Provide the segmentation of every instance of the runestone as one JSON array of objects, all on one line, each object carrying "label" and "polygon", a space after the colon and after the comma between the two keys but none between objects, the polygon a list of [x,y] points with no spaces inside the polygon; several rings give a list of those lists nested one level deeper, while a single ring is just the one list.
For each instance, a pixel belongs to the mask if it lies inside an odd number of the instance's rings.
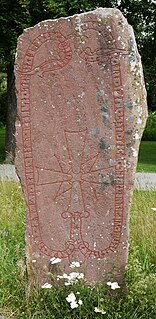
[{"label": "runestone", "polygon": [[[27,204],[26,247],[28,273],[31,280],[36,280],[42,284],[49,281],[47,273],[51,272],[56,276],[71,272],[70,265],[74,262],[79,263],[79,272],[84,274],[85,279],[89,282],[104,282],[108,280],[122,281],[128,256],[129,226],[129,218],[139,145],[147,117],[146,94],[142,71],[141,61],[137,48],[132,28],[119,10],[99,8],[94,11],[61,19],[44,21],[31,28],[25,30],[18,40],[15,68],[18,111],[16,126],[16,169],[22,185]],[[56,259],[61,262],[52,265],[51,261]]]}]

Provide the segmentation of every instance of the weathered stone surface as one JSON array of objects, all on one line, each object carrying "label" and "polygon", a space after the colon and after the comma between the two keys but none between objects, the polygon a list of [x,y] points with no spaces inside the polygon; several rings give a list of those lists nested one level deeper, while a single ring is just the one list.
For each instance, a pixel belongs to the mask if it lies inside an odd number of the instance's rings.
[{"label": "weathered stone surface", "polygon": [[[20,37],[18,43],[16,63],[15,67],[18,104],[18,116],[16,124],[16,138],[17,142],[16,157],[16,168],[22,184],[28,206],[27,215],[27,229],[26,234],[28,269],[30,277],[36,276],[41,283],[48,282],[47,273],[51,270],[57,274],[71,272],[70,264],[74,261],[80,261],[79,272],[83,272],[88,281],[105,281],[111,279],[121,281],[127,261],[128,249],[128,229],[129,215],[139,143],[145,124],[147,112],[146,107],[146,95],[143,78],[140,57],[138,53],[132,29],[118,9],[99,9],[92,12],[61,19],[44,21],[24,32]],[[51,268],[50,260],[53,257],[59,257],[62,261]]]}]

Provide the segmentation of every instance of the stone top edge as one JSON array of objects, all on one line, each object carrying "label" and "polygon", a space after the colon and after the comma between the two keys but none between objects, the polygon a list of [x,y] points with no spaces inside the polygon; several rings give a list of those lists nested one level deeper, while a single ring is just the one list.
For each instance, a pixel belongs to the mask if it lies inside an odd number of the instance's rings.
[{"label": "stone top edge", "polygon": [[106,17],[114,15],[114,14],[122,16],[123,20],[128,23],[127,20],[122,13],[118,8],[111,8],[99,7],[94,10],[84,12],[77,14],[72,15],[65,17],[64,16],[57,18],[53,19],[49,19],[43,20],[39,22],[33,26],[30,27],[23,30],[23,33],[18,37],[20,38],[23,34],[24,33],[31,31],[33,29],[38,27],[42,24],[49,22],[54,22],[64,20],[73,19],[77,17],[82,17],[91,14],[99,14],[100,17],[106,18]]},{"label": "stone top edge", "polygon": [[51,26],[56,24],[62,21],[67,21],[72,22],[75,18],[75,22],[81,29],[81,23],[84,24],[82,23],[86,22],[82,20],[88,17],[86,16],[92,15],[93,17],[95,16],[100,23],[104,24],[105,20],[107,24],[107,19],[109,20],[110,19],[115,22],[122,21],[122,26],[126,26],[127,38],[131,39],[133,50],[138,56],[139,57],[140,55],[137,46],[134,33],[133,28],[128,22],[126,18],[121,11],[117,8],[111,8],[99,7],[94,10],[89,11],[78,14],[70,15],[72,16],[62,17],[64,16],[54,19],[49,19],[43,20],[32,26],[23,30],[23,33],[18,37],[16,51],[16,57],[15,61],[17,61],[17,53],[19,49],[20,47],[21,49],[21,43],[27,38],[29,38],[29,42],[31,38],[31,33],[35,32],[43,27],[47,28],[49,23],[50,23]]}]

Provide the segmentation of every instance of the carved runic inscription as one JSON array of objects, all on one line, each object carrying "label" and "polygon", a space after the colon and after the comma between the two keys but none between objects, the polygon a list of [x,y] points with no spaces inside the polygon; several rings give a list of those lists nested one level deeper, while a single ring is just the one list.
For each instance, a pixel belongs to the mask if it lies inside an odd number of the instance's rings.
[{"label": "carved runic inscription", "polygon": [[[65,131],[66,146],[67,148],[69,161],[65,162],[61,161],[61,159],[54,156],[53,161],[53,165],[56,163],[55,167],[59,167],[59,170],[53,169],[45,169],[37,166],[38,178],[37,185],[56,184],[58,185],[57,190],[54,196],[53,200],[58,201],[59,203],[59,199],[64,196],[68,196],[69,200],[67,207],[63,207],[62,218],[70,220],[70,244],[73,245],[73,249],[81,249],[81,246],[86,244],[88,248],[89,244],[84,242],[82,234],[82,228],[83,218],[88,218],[92,212],[90,212],[86,202],[86,196],[90,196],[94,198],[95,202],[98,198],[98,194],[101,188],[102,180],[104,178],[105,172],[109,168],[98,168],[97,163],[98,158],[101,154],[100,152],[86,161],[83,160],[83,158],[85,151],[87,133],[87,130],[82,131],[76,131],[72,132],[68,131]],[[74,142],[75,140],[79,141],[75,146]],[[85,193],[87,188],[87,194]]]},{"label": "carved runic inscription", "polygon": [[[61,32],[44,32],[32,41],[27,50],[22,67],[21,71],[17,71],[20,75],[21,86],[20,90],[21,94],[20,106],[22,126],[22,135],[24,155],[25,173],[28,197],[30,222],[33,239],[38,248],[44,255],[51,256],[58,256],[62,258],[68,257],[76,250],[80,251],[85,257],[103,258],[106,254],[114,252],[118,246],[120,241],[122,231],[123,221],[124,198],[122,193],[124,189],[124,165],[125,151],[124,128],[124,114],[119,50],[116,50],[115,43],[111,48],[112,38],[108,30],[101,25],[101,35],[104,46],[100,51],[96,49],[97,44],[95,39],[97,31],[94,24],[94,28],[90,27],[93,21],[84,24],[83,30],[85,41],[80,36],[74,40],[74,31],[69,41]],[[83,68],[88,68],[88,63],[100,65],[103,61],[107,63],[112,77],[110,82],[114,96],[112,103],[116,120],[115,130],[116,142],[116,151],[114,160],[112,160],[116,165],[114,168],[103,162],[102,166],[98,167],[98,163],[102,153],[99,147],[97,153],[85,158],[87,143],[87,139],[92,128],[89,122],[85,124],[85,129],[79,129],[77,126],[83,115],[86,119],[87,108],[94,115],[95,102],[86,103],[85,112],[79,100],[78,102],[83,113],[76,106],[77,114],[74,107],[71,113],[72,117],[72,126],[78,129],[67,130],[68,122],[63,132],[66,143],[68,158],[65,162],[61,157],[54,155],[52,159],[51,168],[47,168],[42,164],[36,165],[33,159],[33,145],[32,138],[35,131],[33,126],[34,120],[31,116],[30,108],[31,104],[37,105],[34,99],[31,90],[32,79],[38,88],[43,78],[49,77],[50,72],[57,71],[60,76],[60,70],[66,67],[70,64],[75,63],[73,59],[78,59],[77,63],[81,62],[80,57],[84,62]],[[50,201],[57,203],[61,206],[59,214],[63,220],[69,221],[69,226],[68,240],[64,244],[64,249],[51,249],[42,237],[42,231],[43,227],[40,226],[40,212],[38,205],[37,189],[41,187],[45,190],[48,184],[54,191]],[[91,245],[83,234],[85,222],[92,218],[96,213],[96,204],[104,192],[105,188],[110,186],[113,190],[112,197],[112,204],[113,215],[112,219],[113,227],[109,241],[105,246],[97,250]],[[104,123],[108,123],[107,117],[109,113],[107,105],[103,105],[103,97],[99,106],[102,114]],[[35,57],[39,51],[43,59],[45,49],[46,59],[41,63],[36,63]],[[88,51],[89,39],[89,32],[93,33],[93,42],[94,49]],[[98,132],[101,130],[105,136],[107,128],[102,127],[94,131]],[[98,95],[101,97],[104,93],[103,86]],[[103,139],[100,139],[101,149],[105,144]],[[49,49],[48,44],[53,50],[53,55],[49,54]],[[94,96],[98,96],[94,87],[93,87]],[[90,80],[92,84],[92,77],[89,72]],[[123,50],[123,54],[127,54],[127,51]],[[83,97],[85,93],[81,94],[77,95]],[[101,212],[106,213],[104,207]],[[86,93],[89,87],[86,85]],[[99,122],[101,116],[99,111]],[[72,45],[75,47],[72,52]],[[59,134],[56,130],[55,135]],[[114,50],[117,51],[114,56]],[[91,110],[89,104],[92,104]],[[61,111],[64,112],[64,106]],[[36,174],[37,170],[37,179],[35,178]],[[57,74],[53,73],[52,77]],[[109,207],[109,199],[107,205]],[[89,204],[93,201],[93,205]]]},{"label": "carved runic inscription", "polygon": [[[99,8],[95,11],[60,19],[44,21],[29,29],[20,36],[18,43],[17,56],[15,69],[18,110],[16,137],[17,141],[16,166],[23,188],[28,206],[27,213],[26,244],[29,263],[36,261],[32,266],[39,276],[41,272],[46,277],[49,270],[51,257],[59,257],[61,261],[59,266],[61,271],[68,273],[71,261],[79,261],[87,280],[92,281],[111,280],[114,273],[114,281],[123,276],[127,261],[128,249],[128,232],[129,214],[139,143],[146,119],[146,105],[140,57],[137,51],[133,31],[119,10]],[[111,277],[106,276],[111,273]]]},{"label": "carved runic inscription", "polygon": [[[107,29],[104,30],[102,24],[100,33],[103,43],[103,49],[97,50],[95,22],[93,28],[91,27],[92,21],[88,21],[84,26],[83,30],[85,41],[80,37],[76,37],[76,42],[74,39],[74,30],[69,41],[61,32],[44,32],[32,41],[27,50],[22,67],[21,71],[17,71],[20,75],[20,81],[21,102],[20,106],[22,126],[22,135],[24,155],[25,175],[26,179],[29,208],[30,223],[34,242],[43,254],[49,256],[58,256],[62,258],[68,258],[74,251],[78,250],[86,258],[91,256],[95,258],[103,258],[106,254],[114,252],[119,245],[122,231],[123,221],[124,197],[123,198],[124,184],[124,168],[125,150],[124,127],[124,106],[122,91],[122,83],[120,65],[120,55],[114,44],[111,48],[109,43],[114,43]],[[87,139],[89,136],[89,131],[103,132],[104,136],[107,136],[107,127],[101,126],[101,113],[102,115],[102,121],[105,125],[109,123],[108,117],[109,113],[108,106],[104,104],[103,94],[103,85],[99,92],[93,87],[94,96],[98,96],[98,100],[100,111],[94,115],[95,109],[95,101],[86,102],[85,109],[81,101],[77,101],[79,106],[70,110],[66,109],[66,113],[71,112],[72,120],[71,124],[78,129],[67,130],[69,123],[67,122],[61,135],[61,139],[65,139],[68,156],[66,161],[61,159],[58,155],[59,151],[52,158],[51,168],[47,167],[43,164],[35,164],[33,157],[33,134],[35,134],[35,121],[31,115],[30,109],[37,104],[38,96],[34,100],[31,88],[31,81],[33,81],[37,87],[42,84],[42,78],[47,79],[55,77],[57,73],[50,74],[57,71],[61,81],[60,70],[66,73],[65,67],[70,69],[77,58],[77,63],[82,62],[79,58],[83,59],[83,66],[86,70],[86,73],[92,83],[93,79],[90,73],[88,75],[88,63],[100,65],[104,61],[108,66],[108,74],[111,73],[110,86],[111,84],[113,95],[112,102],[109,107],[114,109],[113,119],[116,119],[116,126],[112,125],[116,139],[114,158],[110,160],[117,165],[113,168],[103,160],[103,164],[99,166],[99,162],[105,142],[101,138],[94,156],[85,157],[87,145]],[[43,240],[40,213],[37,194],[37,190],[41,188],[45,190],[47,185],[51,187],[52,192],[51,199],[52,203],[58,203],[60,209],[59,214],[63,220],[69,221],[69,225],[68,240],[64,240],[64,249],[53,249]],[[112,221],[113,226],[107,243],[99,249],[95,249],[89,242],[84,235],[84,226],[89,219],[91,220],[97,213],[96,203],[101,199],[106,186],[113,190],[111,208],[113,212]],[[97,117],[100,128],[94,129],[88,120],[92,113],[92,122]],[[95,48],[88,50],[90,31],[93,35],[94,43],[90,44]],[[39,52],[44,61],[36,63],[35,57]],[[78,94],[77,90],[81,87],[81,80],[78,88],[75,88],[75,94],[82,98],[86,93]],[[86,77],[85,92],[90,94],[87,83],[88,79]],[[101,212],[102,216],[106,214],[106,210],[102,205]],[[43,113],[43,123],[47,121],[46,117],[46,112]],[[79,129],[76,123],[80,123],[85,129]],[[61,107],[56,99],[54,102],[61,111]],[[75,103],[73,98],[71,102],[67,101],[66,105]],[[64,92],[69,89],[66,81]],[[91,111],[86,121],[87,110]],[[51,56],[49,50],[49,45],[53,51]],[[82,124],[80,122],[83,117],[86,122]],[[107,211],[110,204],[110,198],[107,203]],[[56,128],[55,136],[60,133]],[[127,54],[127,50],[123,50],[122,54]],[[59,123],[58,118],[52,123]],[[36,112],[33,112],[34,116],[38,119]],[[68,74],[69,79],[72,81],[72,76]],[[64,112],[64,105],[62,105],[62,112]],[[55,118],[56,114],[50,116]],[[98,72],[103,72],[103,65],[101,71]],[[43,53],[45,51],[46,59]],[[55,84],[52,89],[55,90]],[[70,100],[72,95],[70,91]],[[37,179],[35,178],[37,170]],[[48,111],[51,113],[52,108]]]}]

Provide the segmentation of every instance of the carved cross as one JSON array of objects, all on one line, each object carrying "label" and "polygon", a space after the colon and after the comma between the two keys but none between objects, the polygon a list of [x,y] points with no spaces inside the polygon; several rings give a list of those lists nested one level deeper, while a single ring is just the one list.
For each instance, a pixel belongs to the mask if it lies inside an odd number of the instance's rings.
[{"label": "carved cross", "polygon": [[54,168],[49,169],[41,168],[37,167],[38,174],[38,178],[37,185],[43,185],[50,184],[52,185],[57,184],[57,190],[53,199],[57,201],[62,197],[65,197],[68,193],[69,202],[62,213],[63,219],[70,218],[70,240],[74,241],[75,243],[79,244],[83,242],[81,231],[82,225],[82,218],[88,218],[91,212],[90,210],[89,203],[91,200],[95,202],[98,198],[98,194],[104,190],[101,186],[105,178],[104,171],[111,167],[107,167],[101,168],[97,167],[97,162],[101,152],[97,153],[97,154],[86,161],[83,160],[85,152],[87,134],[87,130],[82,131],[65,131],[66,146],[68,153],[68,160],[65,162],[59,158],[55,156],[53,157],[52,162]]}]

